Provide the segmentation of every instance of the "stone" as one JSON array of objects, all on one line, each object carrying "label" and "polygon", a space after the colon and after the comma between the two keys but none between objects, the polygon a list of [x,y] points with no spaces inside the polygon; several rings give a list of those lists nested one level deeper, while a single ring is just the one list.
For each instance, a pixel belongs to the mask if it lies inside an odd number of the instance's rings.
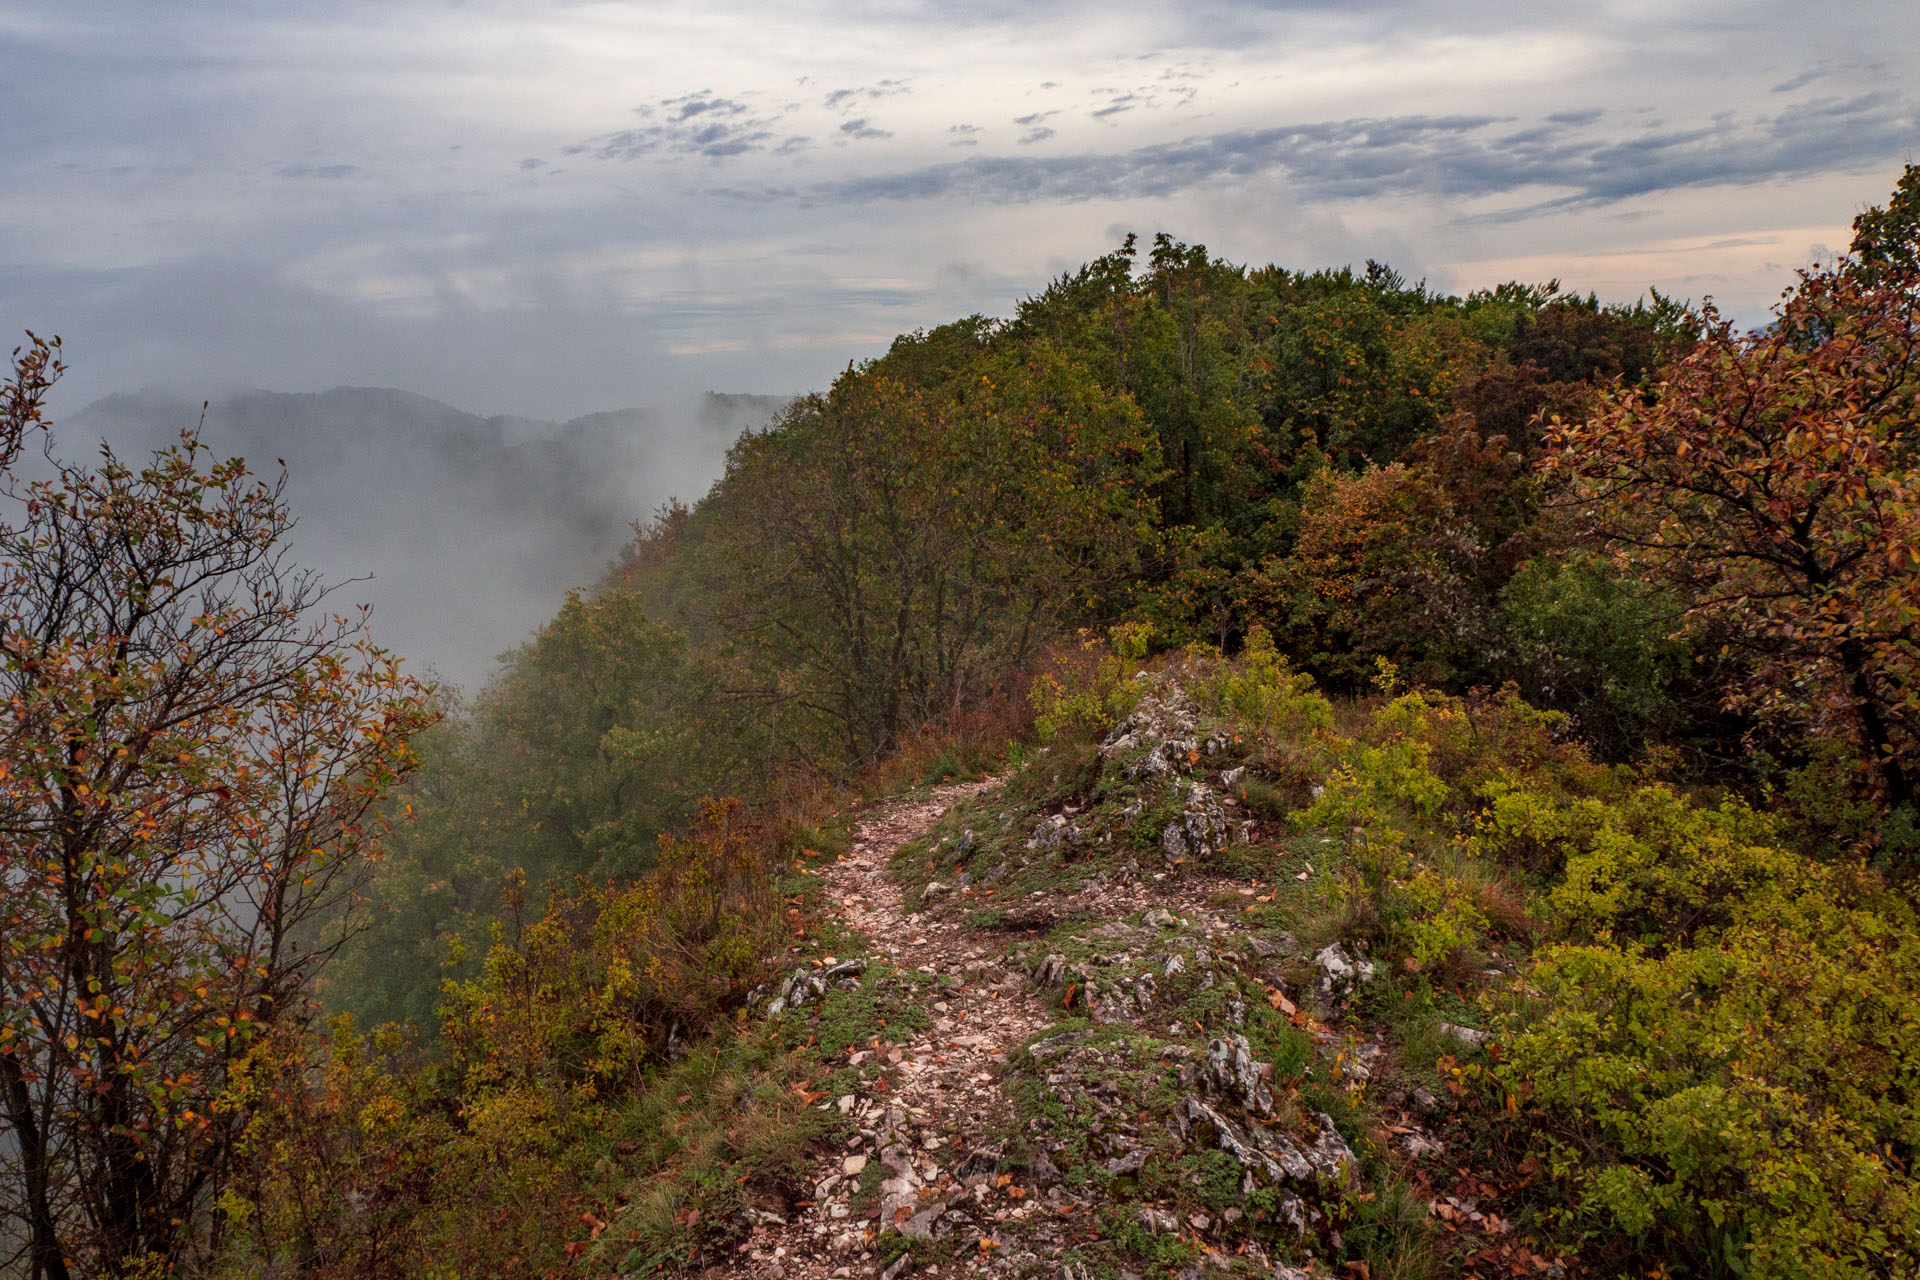
[{"label": "stone", "polygon": [[1170,929],[1176,927],[1180,920],[1165,908],[1154,908],[1146,913],[1143,917],[1143,924],[1164,929]]},{"label": "stone", "polygon": [[1197,856],[1205,856],[1224,846],[1231,839],[1231,828],[1224,810],[1210,789],[1197,781],[1189,790],[1180,824],[1187,848]]},{"label": "stone", "polygon": [[1237,1034],[1229,1038],[1211,1040],[1209,1047],[1208,1075],[1215,1087],[1223,1093],[1237,1098],[1248,1113],[1271,1117],[1275,1107],[1275,1100],[1266,1079],[1270,1068],[1254,1059],[1246,1036]]},{"label": "stone", "polygon": [[1220,1112],[1190,1096],[1181,1110],[1188,1123],[1212,1128],[1218,1147],[1234,1158],[1250,1174],[1263,1174],[1271,1186],[1289,1182],[1341,1186],[1348,1184],[1355,1166],[1354,1156],[1325,1113],[1314,1113],[1319,1131],[1310,1146],[1276,1129],[1247,1130],[1235,1124]]},{"label": "stone", "polygon": [[1441,1143],[1423,1133],[1415,1132],[1405,1136],[1402,1145],[1403,1149],[1409,1156],[1417,1159],[1441,1154],[1444,1149]]},{"label": "stone", "polygon": [[923,1239],[932,1239],[934,1225],[947,1209],[945,1202],[939,1202],[927,1209],[913,1215],[899,1225],[899,1230],[910,1238]]},{"label": "stone", "polygon": [[1058,847],[1066,835],[1068,828],[1068,821],[1064,816],[1055,814],[1044,820],[1036,826],[1031,834],[1026,846],[1030,850],[1048,851]]},{"label": "stone", "polygon": [[1144,1014],[1158,999],[1158,987],[1151,973],[1144,973],[1135,978],[1132,996],[1134,1002]]},{"label": "stone", "polygon": [[1317,985],[1322,996],[1332,1000],[1348,997],[1363,983],[1372,979],[1375,969],[1371,961],[1355,958],[1337,943],[1331,943],[1314,956],[1314,963],[1322,973]]},{"label": "stone", "polygon": [[821,983],[830,985],[837,981],[862,974],[867,970],[867,961],[858,957],[846,961],[831,965],[816,975]]},{"label": "stone", "polygon": [[827,985],[821,976],[801,966],[779,984],[775,995],[769,1003],[767,1015],[770,1019],[790,1010],[802,1008],[817,996],[825,993]]},{"label": "stone", "polygon": [[1137,1212],[1138,1219],[1149,1232],[1155,1234],[1176,1234],[1179,1229],[1179,1219],[1173,1211],[1152,1206],[1142,1206]]},{"label": "stone", "polygon": [[1049,1058],[1062,1055],[1090,1036],[1091,1032],[1085,1030],[1064,1033],[1036,1042],[1030,1046],[1028,1052],[1036,1061],[1044,1061]]},{"label": "stone", "polygon": [[1239,766],[1222,772],[1221,781],[1222,787],[1230,790],[1236,787],[1244,777],[1246,773],[1246,766]]},{"label": "stone", "polygon": [[1046,989],[1055,990],[1065,987],[1069,979],[1070,969],[1069,963],[1063,955],[1051,954],[1042,959],[1033,971],[1032,978],[1036,985]]},{"label": "stone", "polygon": [[952,888],[943,882],[934,881],[928,883],[922,890],[919,896],[920,905],[925,905],[950,892]]},{"label": "stone", "polygon": [[1487,1032],[1443,1021],[1437,1024],[1437,1029],[1443,1034],[1467,1046],[1476,1047],[1485,1044],[1488,1038]]},{"label": "stone", "polygon": [[1144,1167],[1147,1156],[1146,1150],[1142,1147],[1107,1162],[1106,1171],[1110,1177],[1134,1176],[1140,1173]]}]

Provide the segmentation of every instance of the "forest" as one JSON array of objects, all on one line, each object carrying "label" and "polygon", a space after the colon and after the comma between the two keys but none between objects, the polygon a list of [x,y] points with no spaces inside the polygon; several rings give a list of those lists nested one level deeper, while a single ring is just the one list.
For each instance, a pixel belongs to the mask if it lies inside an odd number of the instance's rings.
[{"label": "forest", "polygon": [[[913,971],[873,963],[809,1012],[767,1017],[765,996],[787,972],[863,954],[814,875],[878,800],[962,779],[1005,787],[901,854],[895,874],[922,901],[966,875],[955,914],[1013,957],[1072,968],[1050,1033],[1178,1062],[1167,1027],[1115,1031],[1089,994],[1116,981],[1081,918],[1011,911],[1012,884],[1035,902],[1129,879],[1219,888],[1248,932],[1248,963],[1180,1006],[1191,1045],[1250,1043],[1286,1124],[1327,1117],[1357,1172],[1301,1201],[1220,1175],[1221,1153],[1157,1147],[1142,1171],[1033,1136],[1064,1120],[1019,1090],[1044,1056],[1030,1044],[1008,1058],[1019,1123],[996,1148],[998,1185],[1020,1191],[1052,1168],[1095,1221],[1031,1273],[1085,1278],[1179,1274],[1879,1277],[1920,1268],[1920,166],[1907,166],[1887,201],[1856,216],[1849,252],[1803,269],[1759,327],[1657,292],[1624,306],[1539,281],[1450,296],[1377,263],[1308,272],[1236,265],[1165,234],[1125,242],[1025,299],[1014,312],[911,333],[736,440],[710,493],[637,518],[632,545],[475,691],[418,683],[319,575],[285,556],[285,482],[211,455],[192,430],[150,460],[70,459],[57,444],[58,341],[28,335],[4,387],[0,783],[0,1273],[32,1278],[730,1275],[754,1229],[812,1196],[809,1168],[850,1137],[833,1097],[893,1087],[884,1047],[925,1027]],[[1168,705],[1197,725],[1186,791],[1155,792],[1114,753]],[[882,1222],[860,1249],[891,1276],[987,1263],[989,1242],[911,1239]],[[1243,834],[1165,847],[1202,792],[1227,797]],[[1056,814],[1111,837],[1071,857],[1021,833]],[[1439,1156],[1398,1143],[1392,1128],[1420,1094]],[[1148,1072],[1119,1083],[1155,1135],[1165,1106]],[[1346,987],[1315,986],[1328,948],[1372,975]]]}]

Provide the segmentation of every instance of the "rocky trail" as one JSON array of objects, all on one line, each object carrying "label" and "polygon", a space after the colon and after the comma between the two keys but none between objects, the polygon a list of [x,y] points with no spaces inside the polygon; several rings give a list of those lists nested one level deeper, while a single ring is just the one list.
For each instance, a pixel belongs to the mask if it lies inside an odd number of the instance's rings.
[{"label": "rocky trail", "polygon": [[[1364,952],[1327,939],[1321,889],[1335,837],[1275,832],[1231,793],[1245,771],[1227,734],[1197,732],[1191,701],[1173,684],[1153,694],[1098,747],[1099,785],[982,779],[877,803],[856,824],[848,854],[815,870],[839,957],[814,954],[765,995],[764,1016],[805,1018],[830,1078],[804,1096],[838,1135],[802,1177],[788,1177],[785,1203],[754,1206],[727,1273],[765,1280],[986,1276],[1142,1280],[1148,1275],[1320,1278],[1364,1207],[1378,1203],[1383,1160],[1403,1170],[1428,1210],[1503,1275],[1537,1272],[1483,1183],[1442,1165],[1445,1101],[1400,1070],[1382,1028],[1354,1014],[1351,997],[1376,971]],[[1441,1022],[1435,1031],[1471,1048],[1481,1033]],[[1374,1163],[1369,1174],[1351,1143],[1363,1139]]]},{"label": "rocky trail", "polygon": [[[790,1221],[757,1227],[745,1247],[743,1274],[773,1280],[821,1280],[832,1277],[905,1274],[905,1265],[881,1266],[872,1247],[884,1224],[923,1239],[943,1217],[948,1231],[965,1225],[984,1241],[997,1241],[1000,1223],[1029,1216],[1040,1206],[1013,1195],[995,1172],[1002,1153],[987,1143],[987,1135],[1006,1130],[1010,1106],[998,1083],[1010,1050],[1048,1024],[1049,1017],[1024,976],[999,963],[1000,942],[953,921],[925,918],[906,909],[885,868],[902,845],[925,835],[951,804],[995,784],[969,782],[881,806],[859,823],[849,855],[823,869],[829,908],[866,939],[873,957],[903,968],[953,977],[958,982],[931,1005],[932,1029],[907,1044],[855,1050],[849,1060],[856,1065],[867,1055],[882,1054],[899,1085],[835,1098],[830,1104],[854,1119],[860,1132],[843,1153],[819,1161],[812,1198]],[[856,1212],[851,1201],[862,1174],[874,1163],[885,1169],[879,1205]],[[1006,1270],[1007,1259],[989,1242],[967,1271]]]},{"label": "rocky trail", "polygon": [[[782,1221],[769,1214],[740,1247],[739,1274],[762,1280],[832,1280],[837,1277],[975,1275],[1076,1277],[1057,1259],[1097,1196],[1068,1186],[1045,1160],[1025,1178],[1000,1173],[1014,1108],[1003,1086],[1011,1053],[1057,1020],[1058,992],[1044,971],[1036,976],[1009,961],[1005,932],[979,929],[949,915],[913,910],[887,870],[901,847],[926,836],[949,807],[1001,784],[999,779],[947,786],[882,804],[857,824],[850,853],[821,869],[829,911],[866,940],[870,961],[955,980],[930,1006],[931,1029],[907,1043],[854,1049],[848,1066],[878,1056],[888,1078],[821,1103],[852,1119],[859,1135],[814,1166],[811,1196]],[[1225,926],[1205,902],[1231,882],[1197,878],[1168,884],[1141,880],[1070,898],[1074,915],[1110,919],[1142,910]],[[887,1226],[912,1239],[961,1237],[970,1242],[953,1262],[918,1265],[906,1255],[887,1262],[878,1244]],[[862,1177],[874,1165],[884,1171],[878,1205],[855,1204]],[[1071,1047],[1041,1043],[1037,1054]]]}]

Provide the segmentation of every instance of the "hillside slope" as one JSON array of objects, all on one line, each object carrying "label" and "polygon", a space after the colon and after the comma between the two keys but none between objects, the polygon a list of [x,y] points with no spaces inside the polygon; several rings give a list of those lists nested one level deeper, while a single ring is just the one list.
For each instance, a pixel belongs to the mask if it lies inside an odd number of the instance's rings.
[{"label": "hillside slope", "polygon": [[[742,1197],[680,1263],[769,1280],[958,1275],[1130,1278],[1630,1274],[1739,1261],[1754,1274],[1895,1275],[1916,1246],[1913,1183],[1902,1163],[1881,1159],[1913,1077],[1881,1052],[1916,1005],[1902,900],[1857,875],[1809,872],[1768,840],[1768,820],[1733,802],[1701,806],[1629,771],[1593,765],[1555,718],[1506,696],[1459,700],[1413,691],[1336,706],[1257,648],[1250,662],[1191,656],[1131,674],[1111,663],[1064,700],[1081,708],[1001,775],[886,800],[864,817],[840,860],[798,862],[821,915],[748,1016],[811,1062],[793,1095],[812,1115],[784,1130],[811,1154],[735,1164]],[[649,1275],[657,1264],[616,1213],[591,1258],[621,1274]],[[1771,966],[1792,953],[1802,979],[1784,987]],[[1764,1018],[1769,1039],[1736,1030]]]},{"label": "hillside slope", "polygon": [[[999,777],[937,787],[880,803],[857,824],[849,853],[816,868],[833,954],[816,954],[764,993],[758,1014],[815,1043],[835,1040],[836,1000],[889,984],[909,984],[918,1016],[846,1044],[819,1065],[837,1073],[812,1104],[828,1121],[809,1171],[786,1178],[784,1195],[746,1209],[733,1259],[714,1272],[779,1280],[967,1274],[1082,1278],[1206,1274],[1305,1277],[1360,1263],[1376,1274],[1559,1274],[1564,1267],[1511,1225],[1496,1192],[1448,1156],[1446,1072],[1412,1054],[1360,997],[1376,973],[1365,942],[1343,938],[1342,889],[1351,851],[1334,831],[1300,831],[1239,797],[1266,794],[1271,754],[1237,717],[1203,710],[1188,693],[1191,671],[1142,677],[1140,703],[1096,745],[1060,742]],[[1439,1038],[1463,1058],[1481,1047],[1485,1033],[1439,1020]],[[617,1258],[622,1227],[614,1221],[603,1257]]]}]

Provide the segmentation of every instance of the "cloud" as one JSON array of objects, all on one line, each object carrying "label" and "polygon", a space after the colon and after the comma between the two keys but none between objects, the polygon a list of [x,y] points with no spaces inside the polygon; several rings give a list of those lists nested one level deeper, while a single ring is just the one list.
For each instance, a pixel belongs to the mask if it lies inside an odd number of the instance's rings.
[{"label": "cloud", "polygon": [[280,167],[274,170],[276,176],[292,179],[315,178],[326,180],[335,180],[348,177],[360,171],[360,166],[349,164],[330,164],[317,166],[307,165],[289,165]]},{"label": "cloud", "polygon": [[662,102],[670,111],[669,119],[676,124],[704,115],[722,118],[746,114],[748,109],[745,104],[729,99],[716,97],[705,91]]},{"label": "cloud", "polygon": [[910,88],[905,81],[897,79],[883,79],[870,86],[837,89],[827,94],[822,102],[828,109],[847,110],[860,101],[881,99],[911,92]]},{"label": "cloud", "polygon": [[[724,159],[770,148],[766,145],[778,135],[771,127],[785,112],[757,115],[742,101],[703,91],[660,100],[663,123],[609,133],[564,149],[567,154],[589,153],[599,159],[632,161],[658,153],[697,154],[712,159]],[[633,110],[644,119],[652,119],[656,108],[643,104]],[[793,149],[783,142],[781,151]]]},{"label": "cloud", "polygon": [[694,498],[723,470],[725,450],[742,428],[762,425],[781,405],[777,397],[721,396],[579,417],[565,423],[467,413],[425,397],[384,389],[342,387],[313,395],[230,390],[207,395],[159,390],[111,396],[76,412],[63,407],[54,429],[64,454],[85,459],[99,439],[110,441],[129,461],[173,440],[181,427],[201,421],[201,402],[208,401],[203,437],[219,454],[241,454],[269,478],[285,460],[290,508],[299,519],[287,542],[296,563],[344,586],[334,605],[372,604],[374,637],[407,658],[416,674],[426,665],[471,688],[492,670],[494,656],[522,642],[560,603],[566,587],[592,582],[630,539],[630,524],[672,497]]},{"label": "cloud", "polygon": [[851,138],[864,140],[890,138],[893,133],[871,125],[867,118],[862,117],[847,121],[839,126],[839,133]]},{"label": "cloud", "polygon": [[1657,125],[1626,134],[1593,130],[1605,117],[1578,111],[1515,130],[1507,118],[1485,115],[1368,117],[1218,133],[1118,152],[1039,157],[989,156],[822,183],[805,193],[809,201],[841,204],[935,198],[1012,203],[1162,197],[1220,181],[1281,174],[1297,197],[1327,201],[1417,192],[1453,198],[1486,197],[1561,187],[1567,194],[1498,215],[1507,217],[1559,208],[1598,206],[1671,189],[1780,180],[1883,162],[1915,136],[1914,100],[1885,92],[1797,104],[1772,115],[1742,119],[1725,114],[1678,129]]},{"label": "cloud", "polygon": [[1050,127],[1039,127],[1028,130],[1017,140],[1020,145],[1029,145],[1042,142],[1055,136],[1057,131]]}]

